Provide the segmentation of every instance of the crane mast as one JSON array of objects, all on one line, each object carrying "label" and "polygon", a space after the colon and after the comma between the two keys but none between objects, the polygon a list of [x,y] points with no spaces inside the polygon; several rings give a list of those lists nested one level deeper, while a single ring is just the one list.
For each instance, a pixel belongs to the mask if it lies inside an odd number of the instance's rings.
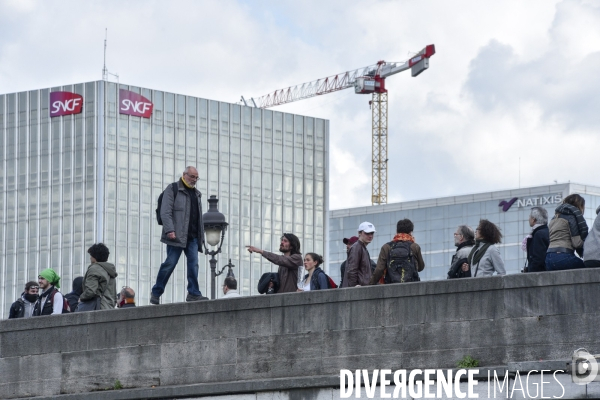
[{"label": "crane mast", "polygon": [[372,190],[371,201],[373,205],[387,203],[387,195],[388,181],[387,177],[388,147],[388,93],[385,87],[385,78],[411,68],[413,78],[429,67],[429,58],[436,53],[434,45],[428,45],[413,57],[402,63],[392,63],[381,61],[373,65],[349,71],[313,81],[277,90],[261,97],[249,99],[250,105],[242,96],[241,101],[246,105],[262,108],[268,108],[349,88],[354,86],[356,94],[372,94],[372,99],[369,103],[372,111]]}]

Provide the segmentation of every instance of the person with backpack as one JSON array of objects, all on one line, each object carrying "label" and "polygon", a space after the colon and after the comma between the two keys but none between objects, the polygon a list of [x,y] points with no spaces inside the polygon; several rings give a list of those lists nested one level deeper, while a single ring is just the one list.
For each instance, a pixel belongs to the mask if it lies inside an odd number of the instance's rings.
[{"label": "person with backpack", "polygon": [[384,283],[400,283],[420,281],[419,274],[425,267],[420,247],[416,242],[412,234],[415,225],[408,219],[404,219],[397,222],[397,232],[392,241],[383,245],[381,249],[376,268],[368,284],[373,285],[378,284],[381,277],[385,275]]},{"label": "person with backpack", "polygon": [[471,277],[470,270],[464,271],[462,269],[462,265],[468,261],[467,258],[475,243],[475,235],[473,230],[470,226],[464,225],[459,225],[453,236],[455,245],[457,249],[451,260],[451,265],[447,275],[448,279],[464,278]]},{"label": "person with backpack", "polygon": [[34,308],[35,303],[38,298],[38,291],[39,287],[37,282],[31,281],[25,285],[25,289],[20,298],[15,301],[12,305],[9,312],[9,319],[20,318],[28,318],[32,316]]},{"label": "person with backpack", "polygon": [[305,269],[308,273],[304,276],[304,278],[299,285],[298,292],[319,290],[328,289],[330,288],[328,276],[326,274],[320,267],[323,262],[323,257],[315,253],[306,253],[304,260],[304,265]]},{"label": "person with backpack", "polygon": [[57,315],[70,312],[68,303],[58,289],[60,288],[60,278],[56,272],[53,269],[49,268],[40,272],[38,279],[39,287],[42,291],[34,306],[33,316]]},{"label": "person with backpack", "polygon": [[102,243],[98,243],[91,246],[88,250],[90,257],[90,263],[83,279],[82,286],[83,291],[79,298],[79,304],[77,308],[77,312],[113,309],[115,308],[117,298],[116,279],[118,275],[114,264],[107,262],[110,252],[107,246]]},{"label": "person with backpack", "polygon": [[209,300],[200,292],[198,280],[198,252],[202,252],[203,236],[201,193],[195,187],[198,177],[198,170],[192,166],[188,166],[183,172],[182,176],[178,181],[171,184],[164,190],[160,199],[159,222],[162,226],[161,242],[167,245],[167,257],[161,265],[157,275],[156,282],[151,291],[150,303],[156,305],[160,304],[160,298],[164,291],[169,279],[179,260],[182,252],[187,256],[187,293],[186,301],[192,301]]}]

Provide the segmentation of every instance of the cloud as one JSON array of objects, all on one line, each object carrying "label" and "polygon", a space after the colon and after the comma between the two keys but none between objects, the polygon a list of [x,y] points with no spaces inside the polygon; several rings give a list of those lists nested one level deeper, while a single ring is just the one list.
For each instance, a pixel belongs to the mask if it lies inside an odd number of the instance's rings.
[{"label": "cloud", "polygon": [[[108,27],[108,69],[119,74],[122,83],[231,102],[294,85],[385,60],[402,61],[428,44],[434,43],[438,53],[431,58],[430,69],[414,79],[407,71],[389,78],[389,145],[388,197],[390,202],[512,188],[519,184],[519,157],[521,158],[521,185],[535,185],[568,180],[600,185],[596,176],[598,111],[600,32],[599,6],[595,1],[549,0],[486,2],[468,0],[446,1],[327,1],[307,0],[302,2],[252,1],[85,1],[42,2],[22,0],[0,2],[0,92],[5,93],[101,79],[104,31]],[[330,205],[331,209],[370,205],[371,196],[371,112],[368,107],[369,95],[357,95],[351,89],[275,108],[282,111],[330,119]]]}]

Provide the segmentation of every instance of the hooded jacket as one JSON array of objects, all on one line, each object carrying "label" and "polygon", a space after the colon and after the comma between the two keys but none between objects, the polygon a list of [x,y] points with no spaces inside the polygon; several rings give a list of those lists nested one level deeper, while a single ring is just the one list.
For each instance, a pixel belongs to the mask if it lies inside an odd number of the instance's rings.
[{"label": "hooded jacket", "polygon": [[28,318],[32,316],[34,308],[35,302],[28,301],[25,296],[25,292],[23,292],[20,298],[12,304],[9,314],[9,319],[18,318]]},{"label": "hooded jacket", "polygon": [[117,273],[114,265],[107,262],[97,262],[91,264],[88,268],[83,280],[82,287],[83,291],[80,297],[80,301],[88,301],[97,297],[101,297],[101,308],[102,310],[115,308],[117,295],[116,282]]},{"label": "hooded jacket", "polygon": [[83,277],[79,276],[73,280],[73,290],[69,293],[65,295],[65,297],[69,303],[70,309],[73,313],[76,309],[78,304],[79,298],[82,293],[83,289],[82,287]]},{"label": "hooded jacket", "polygon": [[594,222],[584,243],[584,247],[583,256],[585,261],[600,260],[600,205],[596,210],[597,216]]}]

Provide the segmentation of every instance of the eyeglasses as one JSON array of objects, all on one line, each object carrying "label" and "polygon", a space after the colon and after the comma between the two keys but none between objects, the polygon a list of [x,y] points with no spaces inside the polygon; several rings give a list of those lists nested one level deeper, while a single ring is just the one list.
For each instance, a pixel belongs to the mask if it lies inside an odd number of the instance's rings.
[{"label": "eyeglasses", "polygon": [[31,290],[37,290],[40,288],[37,286],[32,286],[28,289]]},{"label": "eyeglasses", "polygon": [[187,173],[184,174],[186,175],[192,179],[195,180],[196,180],[200,177],[197,175],[191,175]]}]

